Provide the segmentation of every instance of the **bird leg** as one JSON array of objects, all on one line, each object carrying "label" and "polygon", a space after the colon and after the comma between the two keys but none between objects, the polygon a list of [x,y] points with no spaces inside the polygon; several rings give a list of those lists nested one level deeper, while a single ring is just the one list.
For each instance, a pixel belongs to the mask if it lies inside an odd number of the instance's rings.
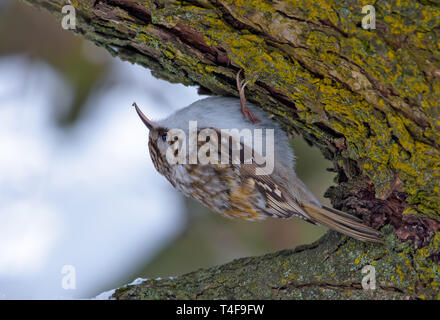
[{"label": "bird leg", "polygon": [[245,87],[249,82],[249,81],[240,80],[240,74],[242,70],[240,70],[237,74],[236,80],[237,84],[237,88],[239,92],[241,108],[241,111],[244,117],[248,120],[253,123],[257,123],[261,121],[251,112],[251,111],[246,105],[246,100],[244,91]]}]

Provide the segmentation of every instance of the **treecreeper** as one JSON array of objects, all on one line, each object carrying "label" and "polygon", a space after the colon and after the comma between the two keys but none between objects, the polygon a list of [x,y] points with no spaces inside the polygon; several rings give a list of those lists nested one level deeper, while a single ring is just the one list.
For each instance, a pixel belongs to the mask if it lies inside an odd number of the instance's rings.
[{"label": "treecreeper", "polygon": [[146,117],[135,103],[133,103],[140,118],[149,130],[149,151],[154,166],[172,185],[186,196],[193,198],[200,202],[213,211],[227,217],[249,220],[262,220],[269,217],[287,219],[295,216],[314,224],[319,224],[361,241],[370,242],[382,242],[380,232],[364,224],[362,220],[355,216],[321,204],[295,173],[295,156],[286,134],[275,121],[271,119],[255,106],[245,101],[244,88],[247,84],[240,80],[240,73],[237,73],[237,85],[240,98],[228,97],[210,97],[197,101],[162,120],[153,121]]}]

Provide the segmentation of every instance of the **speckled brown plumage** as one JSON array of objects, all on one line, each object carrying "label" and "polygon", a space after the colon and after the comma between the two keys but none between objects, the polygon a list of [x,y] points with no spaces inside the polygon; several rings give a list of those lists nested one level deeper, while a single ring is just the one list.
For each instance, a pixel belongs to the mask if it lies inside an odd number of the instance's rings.
[{"label": "speckled brown plumage", "polygon": [[[155,167],[172,185],[186,196],[194,198],[212,210],[226,217],[248,220],[261,220],[269,217],[280,218],[290,218],[295,216],[315,224],[321,224],[362,241],[380,242],[380,233],[362,223],[360,219],[335,209],[322,206],[316,198],[295,174],[294,167],[294,157],[285,134],[276,123],[267,117],[259,110],[250,104],[246,106],[247,111],[243,112],[243,101],[234,98],[214,97],[201,100],[173,114],[164,120],[153,122],[147,119],[137,107],[137,112],[146,126],[150,128],[149,145],[150,155]],[[190,162],[170,164],[166,157],[167,149],[173,148],[175,157],[181,149],[180,140],[171,139],[170,130],[178,128],[189,135],[189,121],[197,121],[199,133],[204,129],[211,129],[215,134],[205,141],[197,141],[198,150],[204,144],[216,145],[219,159],[222,155],[220,151],[225,143],[225,150],[230,150],[226,154],[227,164],[190,164]],[[251,129],[274,129],[274,170],[263,174],[256,174],[256,169],[264,168],[257,159],[260,155],[250,146],[231,133],[222,140],[222,129],[234,129],[241,130],[247,128]],[[239,163],[233,163],[232,159],[231,142],[236,143],[241,147]],[[251,151],[252,157],[245,160],[246,151]],[[248,114],[247,120],[242,114]],[[185,155],[187,161],[189,155]]]}]

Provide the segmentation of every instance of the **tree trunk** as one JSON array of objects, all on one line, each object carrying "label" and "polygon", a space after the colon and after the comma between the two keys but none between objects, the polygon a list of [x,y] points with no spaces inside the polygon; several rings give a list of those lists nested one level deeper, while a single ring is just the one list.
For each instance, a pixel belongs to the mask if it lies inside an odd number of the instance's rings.
[{"label": "tree trunk", "polygon": [[[386,246],[366,244],[330,232],[314,244],[259,257],[240,259],[225,265],[195,272],[171,279],[149,281],[117,290],[113,297],[122,299],[195,298],[239,299],[244,298],[348,299],[369,298],[440,298],[440,276],[438,272],[440,256],[440,150],[440,2],[436,0],[373,1],[376,13],[376,30],[364,30],[361,25],[363,1],[355,0],[308,1],[304,0],[251,1],[201,0],[179,1],[71,0],[76,10],[76,31],[114,55],[149,68],[156,77],[189,85],[199,85],[203,90],[216,94],[238,96],[234,77],[241,68],[250,82],[246,92],[248,99],[274,116],[287,131],[300,134],[310,143],[318,147],[334,164],[337,186],[330,188],[326,194],[336,208],[359,215],[369,224],[386,233]],[[33,5],[46,8],[61,20],[65,0],[26,0]],[[377,290],[362,290],[361,281],[365,275],[361,271],[366,264],[376,267]]]}]

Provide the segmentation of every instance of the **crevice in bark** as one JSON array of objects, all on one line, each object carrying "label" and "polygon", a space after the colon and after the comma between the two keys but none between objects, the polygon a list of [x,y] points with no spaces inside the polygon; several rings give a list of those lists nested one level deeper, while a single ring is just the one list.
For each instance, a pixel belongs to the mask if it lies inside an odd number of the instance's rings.
[{"label": "crevice in bark", "polygon": [[151,23],[151,14],[147,11],[145,7],[131,0],[95,0],[93,7],[98,8],[100,3],[106,3],[112,6],[120,8],[124,10],[132,16],[138,19],[140,23],[147,24]]},{"label": "crevice in bark", "polygon": [[[341,283],[319,282],[313,282],[303,283],[291,282],[281,287],[277,287],[271,288],[279,291],[291,289],[311,288],[316,287],[321,289],[342,290],[364,290],[361,283]],[[379,286],[379,289],[386,291],[395,292],[402,294],[405,294],[405,292],[398,288],[390,286]]]}]

